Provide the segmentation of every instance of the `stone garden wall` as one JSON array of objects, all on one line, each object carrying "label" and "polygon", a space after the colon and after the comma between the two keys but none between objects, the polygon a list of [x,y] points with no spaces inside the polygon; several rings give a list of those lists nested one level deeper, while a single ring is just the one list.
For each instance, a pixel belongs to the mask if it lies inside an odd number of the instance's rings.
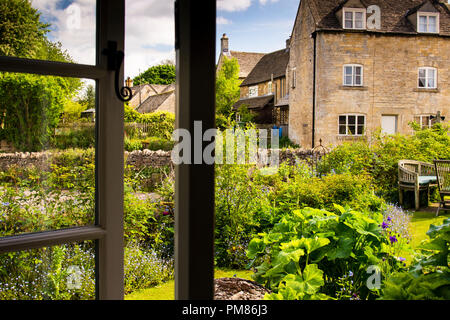
[{"label": "stone garden wall", "polygon": [[[12,153],[0,153],[0,170],[5,171],[9,166],[29,167],[33,166],[43,170],[48,169],[51,161],[52,154],[49,150],[45,152],[25,153],[20,152]],[[173,166],[171,159],[171,151],[155,151],[145,150],[141,151],[125,152],[125,160],[127,165],[134,166],[138,168],[147,167],[153,167],[157,168],[165,166]],[[305,160],[309,160],[316,157],[320,157],[322,153],[304,149],[288,149],[284,150],[280,150],[279,155],[280,163],[285,162],[292,164],[296,163],[296,159]]]}]

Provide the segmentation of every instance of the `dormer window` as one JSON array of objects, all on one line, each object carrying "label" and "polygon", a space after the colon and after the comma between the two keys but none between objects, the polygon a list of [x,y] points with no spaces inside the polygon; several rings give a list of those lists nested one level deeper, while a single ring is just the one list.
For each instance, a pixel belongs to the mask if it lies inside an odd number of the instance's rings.
[{"label": "dormer window", "polygon": [[439,14],[437,13],[425,12],[419,12],[417,16],[418,18],[418,32],[423,33],[439,33]]},{"label": "dormer window", "polygon": [[343,28],[346,29],[357,29],[361,30],[366,29],[366,9],[354,8],[344,8],[343,13]]},{"label": "dormer window", "polygon": [[248,94],[249,98],[253,97],[257,97],[258,95],[258,87],[257,85],[255,86],[250,86],[249,88],[249,92]]}]

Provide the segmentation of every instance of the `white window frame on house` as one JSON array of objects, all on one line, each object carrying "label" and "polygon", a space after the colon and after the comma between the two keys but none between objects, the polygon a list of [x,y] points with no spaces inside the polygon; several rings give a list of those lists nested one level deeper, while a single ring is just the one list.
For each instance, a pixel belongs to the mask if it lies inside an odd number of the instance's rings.
[{"label": "white window frame on house", "polygon": [[[350,113],[352,114],[340,114],[338,117],[338,135],[341,136],[363,136],[365,135],[366,123],[366,116],[363,114]],[[355,125],[354,123],[355,129],[355,133],[349,133],[349,127],[350,125],[348,120],[350,116],[354,116],[355,118]],[[344,125],[340,123],[340,118],[345,116],[346,123],[344,124],[346,129],[346,133],[341,135],[340,131],[340,127]],[[363,128],[362,133],[358,135],[358,126],[362,126]],[[359,118],[359,117],[363,117],[364,121],[363,125],[358,122]]]},{"label": "white window frame on house", "polygon": [[[437,75],[438,73],[438,69],[433,67],[419,67],[418,70],[418,84],[417,84],[419,89],[437,89],[437,81],[438,79]],[[429,79],[433,79],[434,86],[429,85]],[[421,71],[425,70],[425,77],[421,77]],[[434,76],[432,77],[429,76],[430,71],[434,71]],[[424,79],[424,86],[421,86],[420,83],[421,79]]]},{"label": "white window frame on house", "polygon": [[258,95],[258,85],[254,86],[249,86],[248,97],[250,98],[259,96]]},{"label": "white window frame on house", "polygon": [[[421,129],[424,129],[431,128],[435,122],[433,119],[431,119],[432,114],[419,114],[421,115],[416,115],[414,116],[414,120],[415,122],[417,118],[419,118],[419,122],[418,123],[421,127]],[[424,118],[428,118],[428,124],[423,124],[423,120]]]},{"label": "white window frame on house", "polygon": [[268,94],[272,94],[273,92],[273,83],[274,82],[270,81],[268,83]]},{"label": "white window frame on house", "polygon": [[242,118],[241,114],[240,113],[236,113],[236,122],[241,122]]},{"label": "white window frame on house", "polygon": [[[344,8],[343,10],[343,14],[342,19],[343,29],[364,30],[366,29],[366,9],[362,8]],[[362,26],[358,28],[357,26],[356,28],[356,13],[362,13]],[[352,26],[347,28],[346,23],[349,20],[347,19],[346,18],[346,13],[351,13],[352,15]]]},{"label": "white window frame on house", "polygon": [[[439,17],[440,19],[439,13],[427,12],[419,12],[417,15],[417,32],[422,33],[439,33],[440,27],[439,29],[440,21]],[[430,31],[430,17],[435,17],[436,19],[435,31]],[[421,29],[422,23],[421,25],[421,21],[420,21],[422,17],[425,17],[426,19],[425,29]]]},{"label": "white window frame on house", "polygon": [[[343,86],[347,86],[351,87],[352,86],[359,87],[363,86],[364,80],[364,69],[363,65],[357,64],[345,64],[343,67]],[[353,68],[352,69],[351,76],[351,83],[346,83],[347,77],[346,68],[348,68],[349,67]],[[360,77],[361,79],[359,84],[356,83],[356,68],[361,68],[361,72]]]}]

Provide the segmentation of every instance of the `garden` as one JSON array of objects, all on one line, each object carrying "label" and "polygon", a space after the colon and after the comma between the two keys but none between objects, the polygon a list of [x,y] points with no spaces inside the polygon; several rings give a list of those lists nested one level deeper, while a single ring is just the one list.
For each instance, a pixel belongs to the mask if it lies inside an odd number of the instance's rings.
[{"label": "garden", "polygon": [[[255,281],[271,290],[266,299],[449,299],[450,287],[448,256],[450,228],[450,216],[446,211],[436,218],[433,212],[410,212],[397,205],[397,163],[399,159],[410,158],[430,161],[434,158],[448,158],[450,143],[447,126],[441,124],[429,129],[418,129],[410,136],[374,136],[371,145],[365,141],[337,146],[317,162],[300,158],[295,164],[281,163],[278,169],[270,174],[258,165],[216,165],[216,205],[215,263],[217,275],[238,275]],[[4,236],[93,224],[95,181],[94,149],[54,150],[47,168],[10,166],[0,173],[1,203],[0,236]],[[125,169],[124,219],[125,253],[125,293],[134,299],[170,298],[173,293],[174,215],[174,174],[170,167],[137,169],[127,165]],[[79,243],[1,255],[0,299],[94,299],[94,242]],[[73,288],[66,278],[73,276],[73,266],[77,267],[80,286]],[[156,171],[160,178],[157,184],[146,183]],[[432,202],[436,196],[433,191],[429,197]]]}]

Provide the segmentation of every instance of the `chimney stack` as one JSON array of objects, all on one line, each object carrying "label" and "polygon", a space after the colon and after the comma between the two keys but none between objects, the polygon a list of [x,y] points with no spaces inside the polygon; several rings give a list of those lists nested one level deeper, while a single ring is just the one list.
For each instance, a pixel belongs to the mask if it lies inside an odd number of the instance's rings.
[{"label": "chimney stack", "polygon": [[229,55],[229,40],[225,33],[224,33],[221,39],[221,53],[225,55]]},{"label": "chimney stack", "polygon": [[129,76],[125,81],[125,85],[130,88],[133,86],[133,81]]}]

